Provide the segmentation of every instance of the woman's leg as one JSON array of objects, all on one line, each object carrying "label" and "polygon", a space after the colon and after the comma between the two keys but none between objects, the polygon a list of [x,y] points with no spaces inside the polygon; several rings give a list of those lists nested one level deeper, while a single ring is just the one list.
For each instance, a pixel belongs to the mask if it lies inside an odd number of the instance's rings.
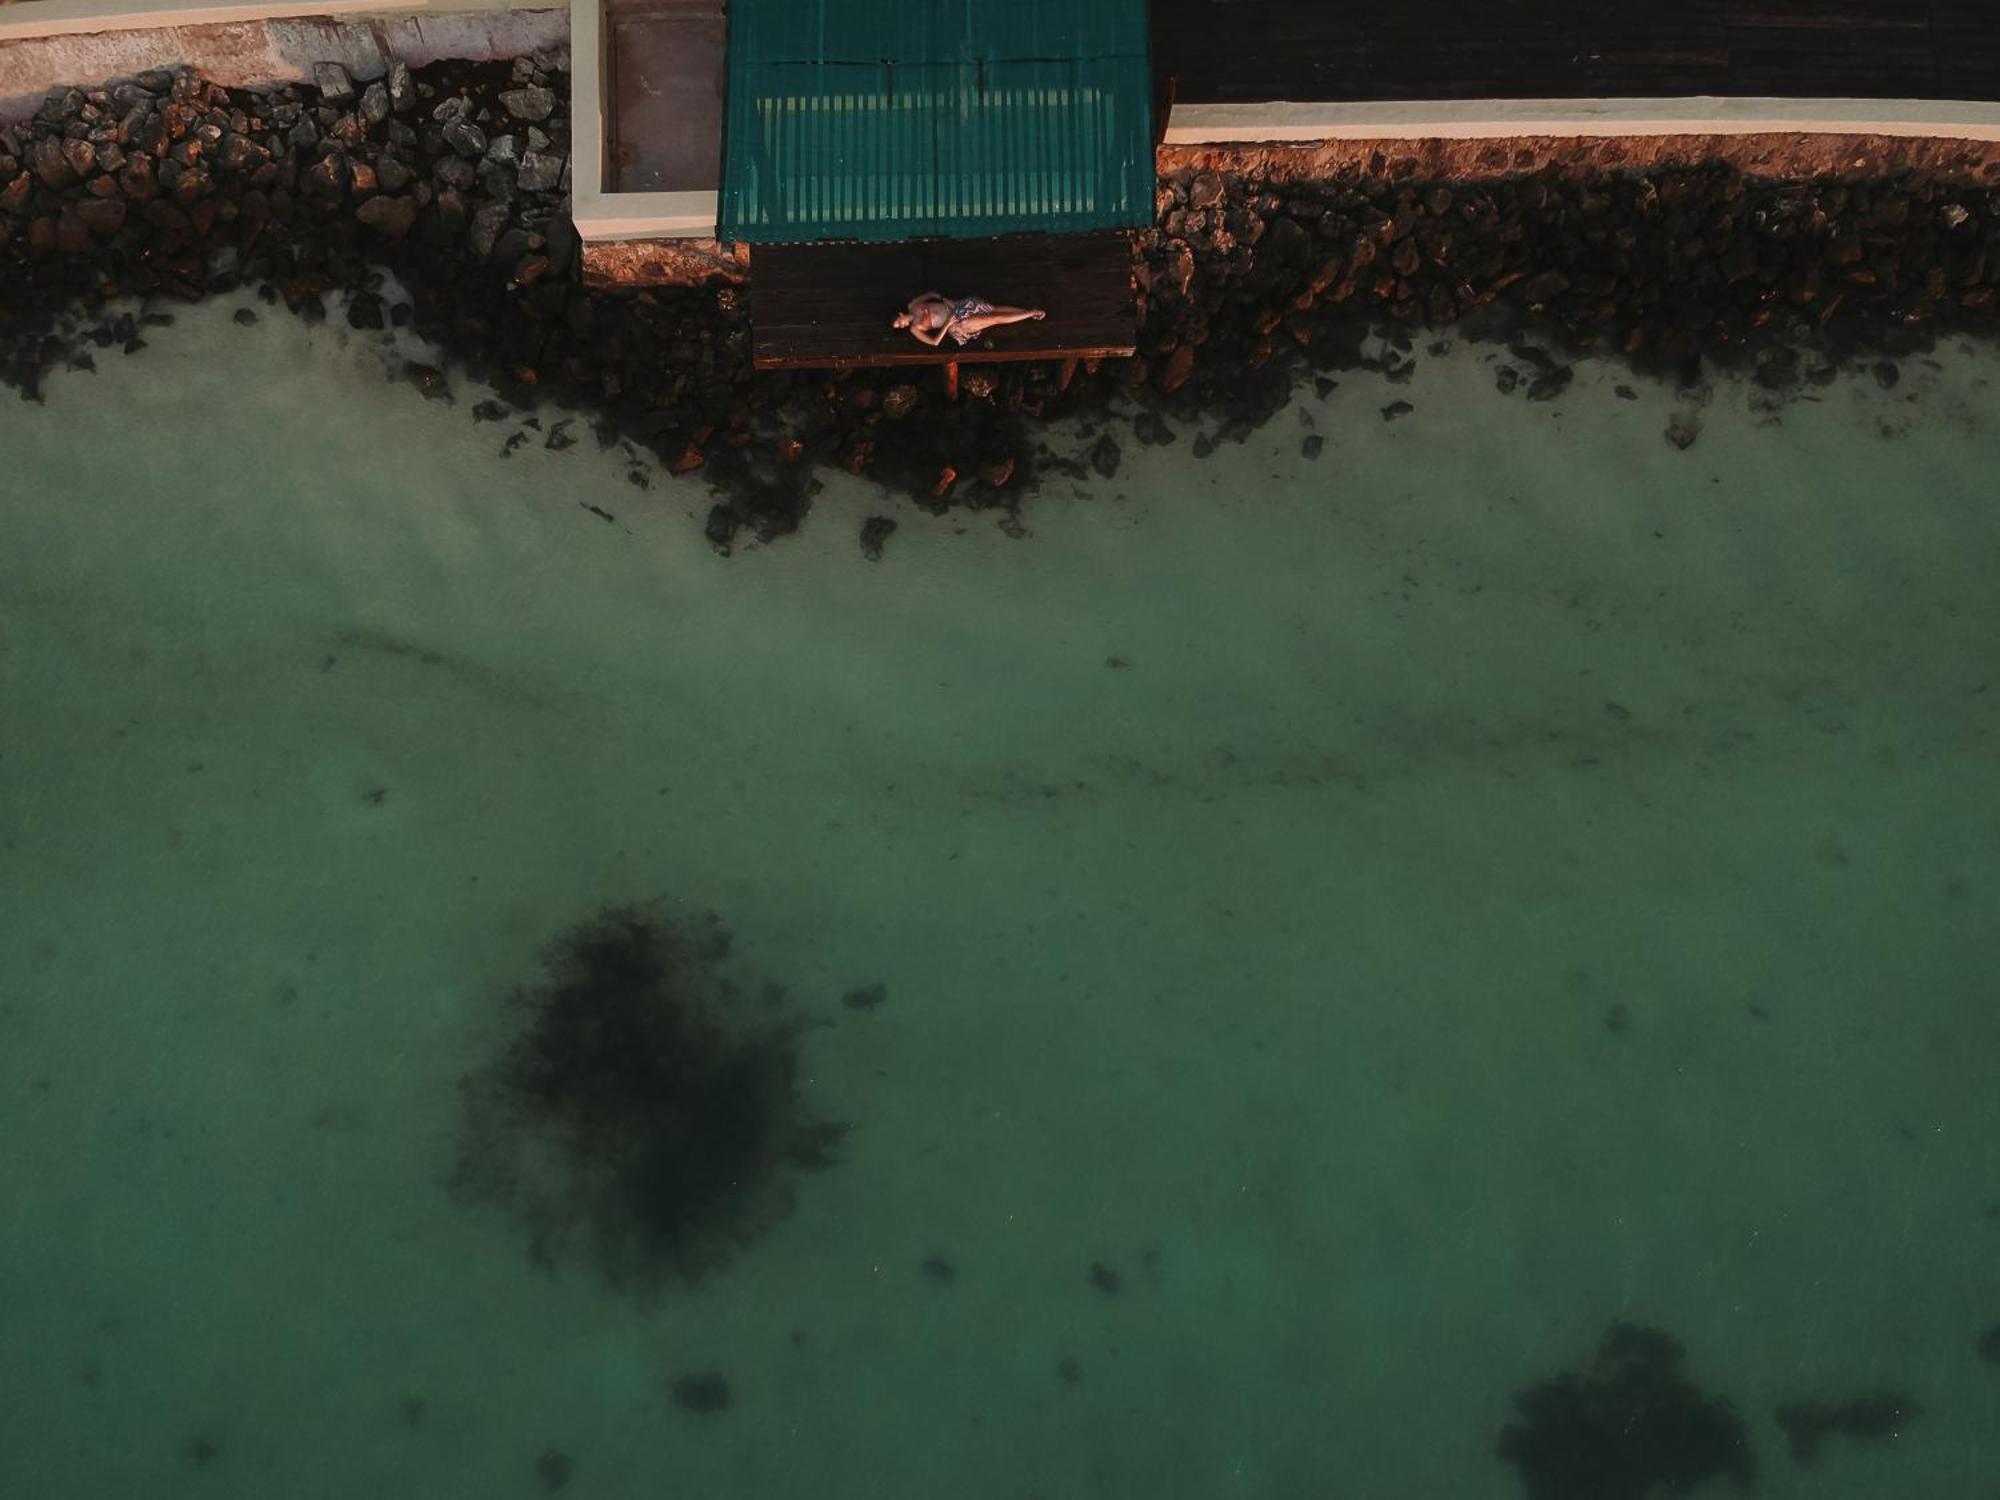
[{"label": "woman's leg", "polygon": [[1017,323],[1042,319],[1046,316],[1043,310],[1000,307],[989,311],[959,318],[955,324],[956,328],[963,331],[966,338],[975,338],[992,328]]}]

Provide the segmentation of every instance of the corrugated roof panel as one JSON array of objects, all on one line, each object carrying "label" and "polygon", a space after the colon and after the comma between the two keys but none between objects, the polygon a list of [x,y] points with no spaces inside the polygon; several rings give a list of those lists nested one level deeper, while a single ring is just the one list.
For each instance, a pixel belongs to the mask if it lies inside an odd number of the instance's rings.
[{"label": "corrugated roof panel", "polygon": [[752,243],[833,239],[889,240],[927,236],[981,237],[1025,230],[1076,232],[1151,223],[1154,183],[1146,0],[731,0],[720,234]]}]

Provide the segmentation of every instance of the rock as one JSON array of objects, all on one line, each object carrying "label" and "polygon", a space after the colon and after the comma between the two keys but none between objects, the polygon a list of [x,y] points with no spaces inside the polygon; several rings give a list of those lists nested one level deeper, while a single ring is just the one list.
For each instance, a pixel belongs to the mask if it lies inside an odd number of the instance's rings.
[{"label": "rock", "polygon": [[1089,453],[1089,461],[1093,470],[1103,479],[1111,479],[1116,475],[1122,458],[1122,452],[1114,439],[1108,433],[1101,434]]},{"label": "rock", "polygon": [[408,362],[405,367],[405,375],[427,399],[449,398],[449,389],[443,373],[434,366],[418,362]]},{"label": "rock", "polygon": [[987,484],[997,490],[1005,487],[1014,475],[1016,464],[1014,457],[1009,456],[984,465],[982,472],[982,476]]},{"label": "rock", "polygon": [[1301,456],[1308,461],[1315,460],[1320,456],[1324,445],[1324,437],[1319,434],[1310,434],[1303,438],[1301,445]]},{"label": "rock", "polygon": [[1381,415],[1385,421],[1391,421],[1415,411],[1413,405],[1406,401],[1398,400],[1381,408]]},{"label": "rock", "polygon": [[256,324],[259,320],[258,315],[254,309],[247,307],[239,307],[233,314],[233,321],[241,326],[250,326]]},{"label": "rock", "polygon": [[1513,367],[1504,365],[1496,370],[1496,388],[1502,396],[1512,394],[1520,382],[1520,372]]},{"label": "rock", "polygon": [[860,534],[860,547],[865,558],[872,562],[879,561],[882,555],[884,543],[897,528],[897,521],[887,517],[873,516],[865,521]]},{"label": "rock", "polygon": [[517,142],[513,134],[501,134],[490,137],[484,158],[486,163],[512,169],[518,165],[520,160]]},{"label": "rock", "polygon": [[1699,435],[1699,427],[1688,420],[1676,418],[1669,422],[1664,434],[1666,440],[1678,449],[1685,450],[1692,446]]},{"label": "rock", "polygon": [[91,232],[101,237],[109,237],[116,234],[124,225],[127,214],[127,204],[119,198],[93,198],[75,206],[76,215]]},{"label": "rock", "polygon": [[1191,208],[1199,210],[1211,207],[1220,202],[1224,195],[1224,185],[1220,176],[1216,172],[1204,170],[1196,174],[1189,186],[1188,201]]},{"label": "rock", "polygon": [[503,402],[488,398],[480,401],[471,409],[475,422],[486,422],[504,419],[508,415],[509,409]]},{"label": "rock", "polygon": [[1573,367],[1562,366],[1537,376],[1528,387],[1527,396],[1530,401],[1544,401],[1552,399],[1566,389],[1573,379]]},{"label": "rock", "polygon": [[400,192],[414,180],[414,171],[397,157],[383,151],[376,159],[376,169],[378,184],[382,191],[392,193]]},{"label": "rock", "polygon": [[509,210],[505,204],[489,204],[474,212],[468,234],[468,244],[473,254],[482,259],[491,258],[502,230],[508,222]]},{"label": "rock", "polygon": [[508,229],[498,236],[492,252],[492,258],[503,264],[513,265],[530,252],[538,247],[538,237],[524,229],[516,227]]},{"label": "rock", "polygon": [[34,179],[28,172],[22,172],[0,190],[0,211],[16,217],[25,216],[28,202]]},{"label": "rock", "polygon": [[447,145],[460,156],[469,159],[481,158],[487,147],[487,137],[481,129],[470,121],[461,117],[452,119],[443,125],[442,134]]},{"label": "rock", "polygon": [[546,256],[530,254],[522,257],[515,265],[510,277],[511,284],[518,287],[532,285],[542,279],[550,270],[550,262]]},{"label": "rock", "polygon": [[292,128],[287,136],[288,143],[293,150],[302,154],[317,147],[319,136],[317,127],[310,118],[302,118]]},{"label": "rock", "polygon": [[88,139],[71,139],[63,142],[62,151],[66,161],[78,179],[90,177],[97,168],[97,154],[95,146]]},{"label": "rock", "polygon": [[729,556],[734,540],[744,523],[742,513],[726,502],[714,505],[708,513],[704,527],[705,537],[716,550],[725,556]]},{"label": "rock", "polygon": [[340,62],[315,62],[313,66],[314,84],[324,101],[331,103],[346,101],[354,97],[353,82],[346,68]]},{"label": "rock", "polygon": [[407,65],[400,59],[391,59],[387,76],[387,88],[392,110],[397,113],[405,112],[416,104],[416,97]]},{"label": "rock", "polygon": [[1884,390],[1894,389],[1900,382],[1900,369],[1893,361],[1885,359],[1875,363],[1871,369],[1877,384]]},{"label": "rock", "polygon": [[462,191],[471,188],[475,178],[475,170],[469,161],[455,155],[447,155],[438,163],[435,173],[437,181],[445,187]]},{"label": "rock", "polygon": [[520,121],[538,123],[546,121],[553,112],[557,100],[553,91],[542,87],[528,87],[501,91],[498,99],[510,116]]},{"label": "rock", "polygon": [[1571,284],[1569,278],[1560,271],[1549,270],[1532,277],[1520,284],[1519,291],[1521,298],[1531,305],[1539,305],[1569,289]]},{"label": "rock", "polygon": [[914,384],[902,383],[890,388],[883,396],[882,407],[885,416],[893,420],[902,420],[918,404],[919,392]]},{"label": "rock", "polygon": [[367,128],[372,130],[380,126],[388,119],[391,112],[391,103],[387,89],[382,82],[376,81],[367,85],[361,96],[358,107],[359,116]]},{"label": "rock", "polygon": [[553,192],[561,181],[566,158],[564,153],[548,153],[530,150],[522,159],[516,179],[517,186],[524,192]]},{"label": "rock", "polygon": [[670,473],[678,476],[703,467],[706,461],[701,449],[697,444],[690,442],[683,451],[669,466]]},{"label": "rock", "polygon": [[28,162],[30,169],[46,188],[60,190],[77,182],[77,174],[67,159],[59,141],[42,137],[29,147]]},{"label": "rock", "polygon": [[1134,418],[1133,429],[1134,435],[1141,443],[1151,446],[1172,444],[1176,439],[1176,434],[1156,412],[1142,411]]},{"label": "rock", "polygon": [[418,208],[414,200],[408,197],[379,194],[362,202],[356,210],[355,217],[362,224],[389,238],[400,240],[408,235],[416,220]]},{"label": "rock", "polygon": [[1185,386],[1193,371],[1195,356],[1193,346],[1184,343],[1177,346],[1169,356],[1158,382],[1161,390],[1171,393]]}]

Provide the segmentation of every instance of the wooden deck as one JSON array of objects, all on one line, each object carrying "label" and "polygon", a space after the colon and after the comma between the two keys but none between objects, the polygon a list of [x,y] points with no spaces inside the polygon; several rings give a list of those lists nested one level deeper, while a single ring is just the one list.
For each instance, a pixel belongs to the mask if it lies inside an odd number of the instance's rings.
[{"label": "wooden deck", "polygon": [[2000,100],[2000,0],[1408,0],[1400,5],[1348,0],[1152,0],[1154,67],[1177,80],[1177,98],[1185,103],[1715,95]]},{"label": "wooden deck", "polygon": [[[1136,321],[1130,236],[1122,231],[1064,236],[1028,234],[969,241],[928,240],[883,244],[834,243],[757,246],[752,253],[750,297],[754,365],[758,368],[841,368],[1124,356],[1135,349]],[[890,325],[909,300],[927,290],[952,298],[976,295],[992,303],[1045,309],[1045,320],[999,328],[972,345],[931,348]]]}]

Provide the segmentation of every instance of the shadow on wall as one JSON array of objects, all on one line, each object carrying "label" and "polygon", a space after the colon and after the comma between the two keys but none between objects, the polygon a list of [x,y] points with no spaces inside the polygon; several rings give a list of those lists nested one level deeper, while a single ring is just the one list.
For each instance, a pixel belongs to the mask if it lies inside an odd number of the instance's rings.
[{"label": "shadow on wall", "polygon": [[344,19],[313,17],[0,40],[0,124],[30,118],[53,87],[94,87],[150,69],[190,64],[216,83],[254,90],[287,82],[310,82],[314,62],[340,62],[360,81],[382,77],[392,56],[417,69],[442,59],[487,60],[539,55],[560,58],[559,69],[568,70],[569,23],[567,9],[491,10],[427,15],[389,14]]}]

